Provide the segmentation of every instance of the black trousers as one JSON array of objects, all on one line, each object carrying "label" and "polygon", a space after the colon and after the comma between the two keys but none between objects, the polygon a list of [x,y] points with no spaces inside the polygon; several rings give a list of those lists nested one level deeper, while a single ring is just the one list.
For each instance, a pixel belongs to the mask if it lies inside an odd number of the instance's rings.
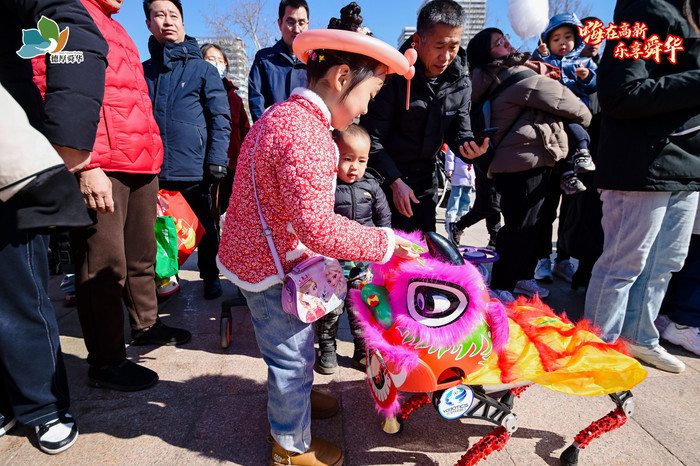
[{"label": "black trousers", "polygon": [[497,173],[493,175],[495,186],[501,197],[500,205],[504,223],[497,236],[496,250],[501,258],[493,265],[491,283],[491,289],[512,290],[517,281],[531,279],[538,259],[535,246],[544,233],[547,220],[543,215],[542,208],[546,197],[547,185],[552,171],[552,167],[540,167],[522,172],[512,173]]},{"label": "black trousers", "polygon": [[463,230],[485,219],[487,230],[491,239],[495,238],[501,226],[500,222],[501,218],[500,209],[500,196],[496,190],[492,179],[488,178],[487,174],[474,163],[475,171],[475,181],[476,185],[475,190],[476,194],[474,204],[468,213],[461,217],[456,223],[458,229]]},{"label": "black trousers", "polygon": [[398,212],[393,200],[393,193],[390,187],[385,190],[387,200],[390,206],[392,217],[392,228],[408,232],[419,230],[424,233],[436,231],[436,214],[438,195],[438,186],[437,173],[434,169],[431,174],[415,176],[406,176],[402,179],[413,190],[416,197],[419,201],[419,204],[412,203],[413,216],[409,218]]},{"label": "black trousers", "polygon": [[695,327],[700,327],[700,309],[698,305],[700,301],[700,235],[693,235],[690,242],[688,254],[682,269],[678,272],[674,273],[669,284],[661,309],[661,313],[667,313],[669,318],[675,323]]},{"label": "black trousers", "polygon": [[570,259],[570,254],[564,248],[561,240],[572,195],[563,195],[560,185],[560,175],[564,166],[567,162],[566,160],[561,160],[556,165],[547,183],[545,200],[542,209],[542,215],[545,220],[544,231],[539,240],[536,246],[538,255],[538,259],[549,258],[552,252],[552,246],[553,224],[557,217],[557,211],[561,198],[561,206],[559,209],[559,220],[557,232],[557,251],[556,262],[560,261]]},{"label": "black trousers", "polygon": [[160,187],[165,190],[181,192],[205,230],[205,234],[198,244],[198,268],[200,272],[200,277],[205,281],[210,281],[218,278],[219,272],[216,262],[219,244],[219,232],[218,223],[212,214],[211,183],[205,181],[195,182],[171,181],[160,181]]}]

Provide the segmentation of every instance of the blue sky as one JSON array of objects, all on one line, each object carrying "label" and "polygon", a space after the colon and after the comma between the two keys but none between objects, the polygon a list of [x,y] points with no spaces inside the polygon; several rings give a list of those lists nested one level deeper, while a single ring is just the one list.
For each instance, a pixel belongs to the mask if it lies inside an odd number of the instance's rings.
[{"label": "blue sky", "polygon": [[[417,11],[423,0],[356,0],[361,7],[365,25],[369,27],[377,37],[395,46],[399,35],[404,26],[415,26]],[[142,61],[149,58],[147,44],[150,34],[147,29],[141,0],[125,0],[121,10],[115,17],[127,30],[138,47]],[[236,0],[211,0],[207,2],[188,0],[182,0],[184,12],[186,34],[193,36],[208,36],[209,32],[202,14],[211,11],[211,5],[216,5],[219,11],[224,11],[227,4],[238,4]],[[507,0],[487,0],[487,26],[497,27],[510,34],[513,45],[524,51],[531,51],[535,45],[535,41],[531,40],[525,43],[512,32],[507,16]],[[324,28],[332,16],[339,16],[339,10],[351,0],[307,0],[311,13],[311,28]],[[590,6],[592,15],[599,17],[606,23],[612,22],[614,4],[613,0],[581,0],[581,4]],[[266,19],[271,22],[275,31],[279,32],[276,25],[278,0],[265,0]]]}]

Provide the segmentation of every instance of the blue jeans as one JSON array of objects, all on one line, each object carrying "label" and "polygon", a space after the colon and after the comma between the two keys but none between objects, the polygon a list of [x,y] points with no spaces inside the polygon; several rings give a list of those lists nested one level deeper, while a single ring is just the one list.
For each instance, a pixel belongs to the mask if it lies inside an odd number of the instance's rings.
[{"label": "blue jeans", "polygon": [[313,380],[313,369],[315,358],[313,325],[303,323],[297,318],[284,312],[281,305],[282,284],[278,284],[261,292],[241,290],[250,309],[258,346],[268,367],[268,416],[272,435],[279,445],[286,450],[302,453],[307,451],[311,442],[311,416],[310,396]]},{"label": "blue jeans", "polygon": [[620,336],[634,344],[650,347],[658,345],[659,334],[654,325],[672,273],[680,270],[686,257],[698,201],[698,192],[630,192],[610,190],[600,190],[603,210],[602,225],[604,232],[604,250],[594,266],[586,298],[584,318],[591,321],[601,329],[604,340],[613,344]]},{"label": "blue jeans", "polygon": [[47,294],[49,268],[47,254],[48,238],[18,231],[16,227],[16,212],[9,203],[0,203],[0,223],[3,227],[3,234],[0,243],[0,326],[0,412],[0,417],[15,418],[21,423],[28,426],[36,426],[57,418],[67,412],[69,407],[69,389],[60,345],[59,332],[54,310]]},{"label": "blue jeans", "polygon": [[470,203],[470,193],[472,189],[470,186],[456,186],[452,185],[446,209],[445,221],[451,223],[455,222],[458,220],[469,211]]}]

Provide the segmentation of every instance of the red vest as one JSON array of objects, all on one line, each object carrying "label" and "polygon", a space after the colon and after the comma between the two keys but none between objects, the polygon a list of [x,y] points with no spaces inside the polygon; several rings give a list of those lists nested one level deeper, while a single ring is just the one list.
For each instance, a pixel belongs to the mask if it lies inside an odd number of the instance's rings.
[{"label": "red vest", "polygon": [[[109,46],[108,61],[109,65],[106,71],[105,93],[90,164],[87,168],[99,167],[108,172],[118,172],[144,174],[159,174],[163,158],[163,147],[158,127],[153,116],[152,106],[136,46],[123,27],[110,17],[114,9],[101,0],[80,0],[92,17]],[[44,57],[38,57],[33,60],[35,80],[43,94],[46,86]]]}]

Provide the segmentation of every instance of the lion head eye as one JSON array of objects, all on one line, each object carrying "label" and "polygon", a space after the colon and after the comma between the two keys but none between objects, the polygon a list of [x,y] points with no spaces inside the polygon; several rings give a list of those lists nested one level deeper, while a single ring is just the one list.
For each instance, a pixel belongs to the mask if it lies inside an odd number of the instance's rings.
[{"label": "lion head eye", "polygon": [[467,309],[469,302],[469,298],[464,288],[456,284],[437,280],[425,279],[413,279],[409,281],[407,305],[409,313],[413,319],[428,327],[439,327],[447,325],[459,319]]}]

